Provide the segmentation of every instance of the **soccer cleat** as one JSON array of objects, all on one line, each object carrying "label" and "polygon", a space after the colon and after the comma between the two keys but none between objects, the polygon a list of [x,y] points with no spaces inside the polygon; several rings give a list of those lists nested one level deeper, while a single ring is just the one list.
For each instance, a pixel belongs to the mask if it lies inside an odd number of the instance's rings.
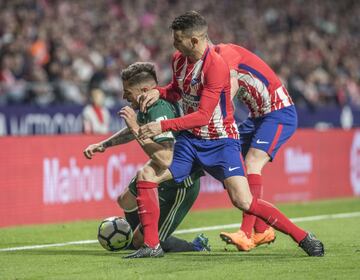
[{"label": "soccer cleat", "polygon": [[264,244],[269,244],[274,242],[276,238],[275,230],[271,227],[270,227],[262,233],[256,233],[256,232],[252,235],[252,239],[256,247]]},{"label": "soccer cleat", "polygon": [[191,243],[193,244],[195,251],[211,251],[211,246],[209,245],[209,241],[207,237],[202,233],[198,235],[197,235],[193,241]]},{"label": "soccer cleat", "polygon": [[239,232],[232,233],[222,232],[220,234],[220,238],[228,244],[232,244],[236,246],[239,251],[249,251],[255,247],[255,245],[252,239],[247,237],[245,233],[241,230],[237,231]]},{"label": "soccer cleat", "polygon": [[124,258],[128,259],[131,258],[147,258],[152,257],[150,258],[164,257],[164,252],[159,243],[155,248],[152,248],[144,244],[141,248],[134,252],[128,255],[123,257]]},{"label": "soccer cleat", "polygon": [[320,240],[316,239],[315,235],[311,233],[308,233],[305,238],[301,241],[300,240],[299,247],[301,247],[309,256],[313,256],[320,257],[324,256],[324,246],[322,242]]}]

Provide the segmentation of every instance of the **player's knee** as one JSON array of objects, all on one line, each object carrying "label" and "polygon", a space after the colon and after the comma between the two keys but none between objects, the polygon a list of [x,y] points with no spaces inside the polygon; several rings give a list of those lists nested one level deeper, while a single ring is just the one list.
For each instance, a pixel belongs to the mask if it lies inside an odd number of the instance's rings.
[{"label": "player's knee", "polygon": [[250,207],[252,201],[252,197],[250,193],[250,195],[247,195],[241,194],[237,192],[234,192],[230,193],[230,198],[232,202],[232,203],[235,207],[245,211],[247,211]]},{"label": "player's knee", "polygon": [[248,172],[249,173],[261,173],[262,168],[264,167],[266,163],[270,160],[270,156],[265,152],[261,150],[253,148],[250,148],[245,158],[245,165]]},{"label": "player's knee", "polygon": [[150,181],[154,180],[154,172],[152,168],[147,166],[145,166],[137,172],[137,180],[140,181]]},{"label": "player's knee", "polygon": [[171,166],[172,160],[172,158],[168,158],[170,159],[165,159],[160,162],[157,163],[158,167],[162,170],[166,170],[167,169]]},{"label": "player's knee", "polygon": [[128,190],[124,192],[117,198],[117,202],[120,207],[125,210],[133,209],[137,207],[136,198],[133,194],[131,194],[129,190]]},{"label": "player's knee", "polygon": [[124,209],[123,206],[123,200],[122,202],[123,198],[123,194],[120,194],[117,198],[117,202],[120,208]]},{"label": "player's knee", "polygon": [[261,173],[263,167],[266,163],[267,162],[267,158],[262,157],[264,156],[259,156],[253,153],[248,153],[246,157],[245,158],[245,163],[246,169],[249,174],[257,173]]},{"label": "player's knee", "polygon": [[125,209],[126,209],[126,193],[123,193],[119,195],[117,199],[117,202],[120,207],[120,208]]},{"label": "player's knee", "polygon": [[249,153],[245,158],[245,164],[247,169],[252,166],[256,164],[257,164],[258,160],[254,155]]},{"label": "player's knee", "polygon": [[241,198],[236,197],[231,199],[233,205],[238,208],[242,210],[246,211],[250,208],[251,202],[248,201]]}]

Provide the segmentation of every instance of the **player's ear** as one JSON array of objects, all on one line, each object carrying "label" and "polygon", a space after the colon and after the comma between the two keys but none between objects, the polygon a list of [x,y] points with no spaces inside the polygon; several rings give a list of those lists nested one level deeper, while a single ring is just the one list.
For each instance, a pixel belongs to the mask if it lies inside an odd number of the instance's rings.
[{"label": "player's ear", "polygon": [[198,38],[193,36],[192,38],[191,36],[191,42],[193,47],[198,44],[199,40]]}]

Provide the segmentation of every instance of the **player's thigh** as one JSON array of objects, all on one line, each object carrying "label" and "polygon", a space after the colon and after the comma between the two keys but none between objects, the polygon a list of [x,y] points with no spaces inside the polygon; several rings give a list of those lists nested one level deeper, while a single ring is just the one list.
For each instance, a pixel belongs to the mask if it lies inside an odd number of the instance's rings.
[{"label": "player's thigh", "polygon": [[251,148],[259,149],[267,153],[272,161],[275,157],[277,152],[282,145],[295,133],[297,126],[297,118],[295,108],[292,106],[268,114],[264,117],[258,126],[255,133],[251,143]]},{"label": "player's thigh", "polygon": [[191,208],[195,201],[199,193],[200,184],[198,179],[193,186],[186,188],[181,188],[175,189],[172,194],[169,192],[166,194],[159,192],[160,209],[159,230],[159,237],[162,242],[173,233],[183,220]]},{"label": "player's thigh", "polygon": [[216,179],[222,182],[228,177],[237,176],[245,176],[245,167],[243,159],[241,153],[241,148],[240,144],[238,140],[226,138],[213,141],[206,143],[206,147],[198,150],[198,158],[203,168],[212,176]]},{"label": "player's thigh", "polygon": [[149,160],[137,173],[137,181],[145,181],[159,183],[169,180],[172,178],[171,172],[167,169],[165,170],[159,167],[153,160]]},{"label": "player's thigh", "polygon": [[171,172],[173,180],[177,183],[184,181],[190,174],[195,164],[196,153],[195,152],[190,140],[184,135],[179,135],[176,139],[176,143],[175,143],[172,163],[169,168],[170,173]]},{"label": "player's thigh", "polygon": [[261,150],[256,148],[250,148],[246,155],[245,160],[246,169],[248,174],[261,174],[261,172],[263,168],[270,160],[271,159],[267,152]]}]

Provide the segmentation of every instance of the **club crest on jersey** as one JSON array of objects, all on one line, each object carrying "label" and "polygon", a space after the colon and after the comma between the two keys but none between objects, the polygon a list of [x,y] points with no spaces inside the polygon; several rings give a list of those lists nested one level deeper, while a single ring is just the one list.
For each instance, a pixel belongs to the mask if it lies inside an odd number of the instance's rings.
[{"label": "club crest on jersey", "polygon": [[196,84],[200,83],[200,79],[198,78],[193,78],[191,81],[191,86],[195,86]]},{"label": "club crest on jersey", "polygon": [[201,79],[199,78],[193,78],[190,83],[191,93],[189,94],[196,95],[197,95],[197,91],[198,91],[201,84]]}]

